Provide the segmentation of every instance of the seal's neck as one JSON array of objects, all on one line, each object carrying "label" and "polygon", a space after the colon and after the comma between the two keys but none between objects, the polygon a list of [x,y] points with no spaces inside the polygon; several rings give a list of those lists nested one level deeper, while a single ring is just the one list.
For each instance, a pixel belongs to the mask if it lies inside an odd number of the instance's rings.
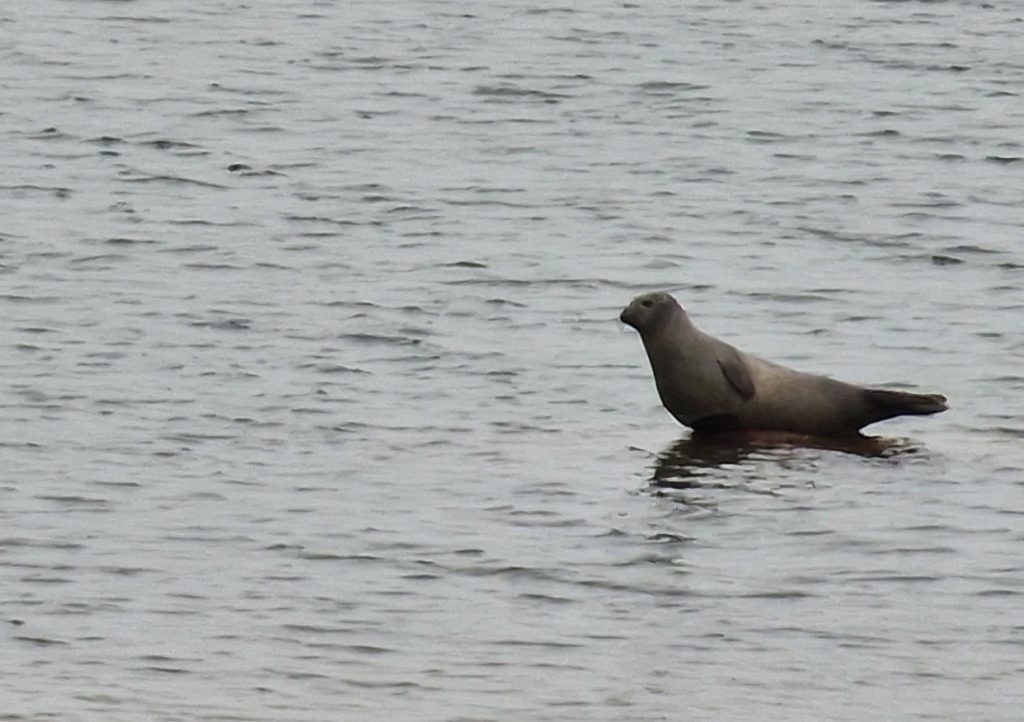
[{"label": "seal's neck", "polygon": [[660,356],[666,354],[672,355],[685,353],[686,349],[697,337],[699,333],[684,310],[677,305],[670,313],[665,315],[656,326],[648,329],[642,334],[642,339],[649,356],[653,359],[655,354]]}]

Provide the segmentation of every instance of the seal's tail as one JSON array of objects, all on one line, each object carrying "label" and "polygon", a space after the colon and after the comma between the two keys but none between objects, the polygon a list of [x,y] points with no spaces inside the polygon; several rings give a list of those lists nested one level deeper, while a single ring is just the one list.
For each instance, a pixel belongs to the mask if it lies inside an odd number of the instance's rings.
[{"label": "seal's tail", "polygon": [[938,413],[948,409],[947,398],[939,394],[921,394],[881,389],[865,389],[865,395],[869,401],[879,413],[879,420],[902,415],[928,415]]}]

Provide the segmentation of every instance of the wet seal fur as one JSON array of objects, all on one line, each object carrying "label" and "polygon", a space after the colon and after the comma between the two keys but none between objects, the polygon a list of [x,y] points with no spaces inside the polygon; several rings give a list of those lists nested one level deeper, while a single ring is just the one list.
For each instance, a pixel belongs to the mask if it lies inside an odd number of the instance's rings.
[{"label": "wet seal fur", "polygon": [[822,376],[797,371],[744,352],[697,329],[677,301],[669,293],[659,292],[638,296],[621,313],[620,320],[640,332],[663,406],[681,423],[700,433],[734,432],[743,430],[780,431],[817,436],[837,436],[854,434],[867,425],[902,415],[929,415],[947,410],[947,398],[938,394],[920,394],[862,387]]}]

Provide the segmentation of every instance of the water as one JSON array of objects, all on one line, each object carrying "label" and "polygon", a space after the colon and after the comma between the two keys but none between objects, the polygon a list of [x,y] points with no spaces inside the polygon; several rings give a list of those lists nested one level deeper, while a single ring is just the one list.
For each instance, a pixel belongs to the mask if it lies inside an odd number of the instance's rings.
[{"label": "water", "polygon": [[[1014,6],[966,2],[586,3],[165,3],[48,1],[4,6],[0,245],[3,392],[0,396],[0,619],[4,620],[0,707],[6,720],[324,720],[1017,719],[1023,693],[1021,482],[1024,478],[1021,204],[1020,14]],[[703,328],[762,355],[815,372],[948,394],[953,410],[939,417],[892,420],[871,430],[902,442],[900,453],[871,458],[822,449],[754,449],[688,462],[676,455],[687,434],[659,407],[638,339],[615,318],[633,294],[672,289]]]}]

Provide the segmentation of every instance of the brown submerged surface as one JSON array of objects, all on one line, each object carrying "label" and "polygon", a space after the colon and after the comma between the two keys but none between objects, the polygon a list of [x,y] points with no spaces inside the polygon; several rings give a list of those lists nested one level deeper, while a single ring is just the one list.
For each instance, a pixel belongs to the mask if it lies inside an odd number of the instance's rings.
[{"label": "brown submerged surface", "polygon": [[739,464],[756,454],[767,454],[779,459],[798,455],[801,449],[829,451],[869,458],[891,458],[897,455],[920,452],[920,448],[908,439],[852,434],[843,436],[825,437],[778,431],[736,431],[732,432],[698,433],[682,437],[658,455],[651,483],[657,486],[686,487],[700,484],[700,480],[709,470]]}]

